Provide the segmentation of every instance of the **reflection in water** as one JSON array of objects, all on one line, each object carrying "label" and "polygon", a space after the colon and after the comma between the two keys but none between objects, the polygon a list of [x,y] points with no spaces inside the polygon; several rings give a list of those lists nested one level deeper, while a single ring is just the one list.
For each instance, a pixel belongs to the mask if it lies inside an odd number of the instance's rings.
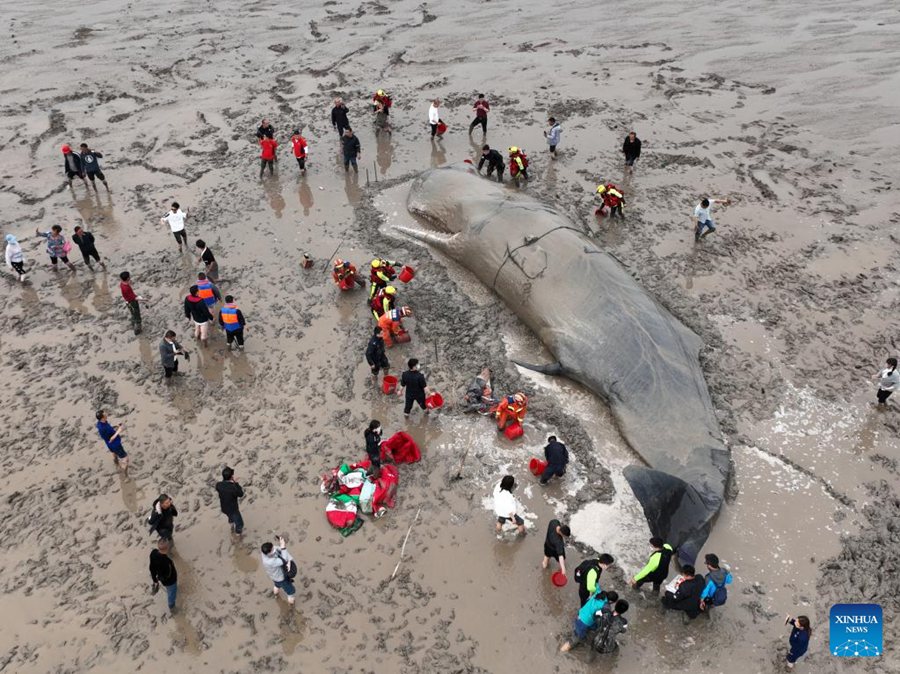
[{"label": "reflection in water", "polygon": [[393,157],[393,147],[391,134],[385,133],[377,134],[376,141],[376,154],[377,164],[380,170],[380,177],[386,176],[389,169],[392,163]]},{"label": "reflection in water", "polygon": [[274,211],[276,218],[281,218],[286,204],[281,192],[282,188],[280,180],[278,176],[274,176],[264,183],[265,190],[269,203],[270,208]]},{"label": "reflection in water", "polygon": [[259,566],[259,553],[254,545],[246,545],[237,537],[232,534],[232,560],[235,567],[239,572],[246,574],[255,572]]},{"label": "reflection in water", "polygon": [[361,191],[359,185],[359,174],[352,170],[345,175],[345,190],[349,204],[355,207],[359,203],[361,196]]},{"label": "reflection in water", "polygon": [[306,217],[310,214],[310,210],[314,204],[313,199],[313,195],[305,175],[303,175],[298,188],[298,193],[299,201],[303,209],[303,213]]},{"label": "reflection in water", "polygon": [[307,623],[303,616],[298,611],[296,605],[292,607],[285,601],[279,598],[278,601],[279,605],[282,646],[285,655],[291,655],[302,641],[305,635]]},{"label": "reflection in water", "polygon": [[442,141],[436,141],[432,138],[431,145],[432,146],[431,153],[431,167],[437,167],[443,165],[446,161],[446,150],[444,149]]},{"label": "reflection in water", "polygon": [[[144,498],[144,493],[131,478],[125,477],[120,470],[119,474],[120,488],[124,506],[126,510],[133,513],[137,513],[143,508],[139,504]],[[129,468],[133,471],[133,465]]]},{"label": "reflection in water", "polygon": [[[186,618],[183,609],[173,617],[175,629],[172,634],[172,643],[178,646],[185,652],[191,655],[199,655],[202,650],[201,638],[197,630]],[[181,604],[181,596],[180,567],[177,567],[179,572],[179,581],[178,586],[179,598],[178,603]]]}]

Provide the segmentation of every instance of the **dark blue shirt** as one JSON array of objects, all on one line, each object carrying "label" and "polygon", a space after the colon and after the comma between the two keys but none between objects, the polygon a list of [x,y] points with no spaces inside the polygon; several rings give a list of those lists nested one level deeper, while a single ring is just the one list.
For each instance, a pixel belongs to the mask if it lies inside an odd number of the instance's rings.
[{"label": "dark blue shirt", "polygon": [[116,432],[115,428],[110,424],[108,422],[98,421],[96,427],[100,436],[105,442],[109,450],[121,450],[122,446],[121,437],[117,437],[113,440],[111,440]]},{"label": "dark blue shirt", "polygon": [[795,625],[792,630],[789,641],[790,645],[790,651],[791,663],[799,658],[807,652],[810,635],[809,631],[796,627],[797,623],[791,620],[791,625]]},{"label": "dark blue shirt", "polygon": [[567,465],[569,458],[567,449],[563,443],[556,441],[551,441],[545,448],[545,455],[548,465],[564,468]]}]

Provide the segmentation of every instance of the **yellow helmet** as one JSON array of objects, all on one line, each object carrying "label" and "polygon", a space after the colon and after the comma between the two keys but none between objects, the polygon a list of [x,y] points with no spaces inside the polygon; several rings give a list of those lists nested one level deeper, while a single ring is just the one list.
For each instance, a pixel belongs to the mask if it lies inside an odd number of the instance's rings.
[{"label": "yellow helmet", "polygon": [[382,263],[381,259],[377,259],[377,258],[372,260],[371,265],[372,268],[376,268],[381,267]]},{"label": "yellow helmet", "polygon": [[519,148],[515,146],[511,146],[508,148],[508,152],[511,154],[515,153],[519,151]]},{"label": "yellow helmet", "polygon": [[597,188],[596,192],[599,194],[603,194],[607,189],[606,185],[602,184],[597,187]]},{"label": "yellow helmet", "polygon": [[385,294],[390,295],[395,295],[396,293],[396,288],[392,286],[386,286],[384,290]]},{"label": "yellow helmet", "polygon": [[520,392],[517,392],[514,396],[515,401],[521,404],[527,404],[527,396]]},{"label": "yellow helmet", "polygon": [[380,89],[376,92],[378,96],[384,96],[384,91]]},{"label": "yellow helmet", "polygon": [[333,264],[334,267],[339,267],[343,266],[344,262],[341,258],[336,258]]}]

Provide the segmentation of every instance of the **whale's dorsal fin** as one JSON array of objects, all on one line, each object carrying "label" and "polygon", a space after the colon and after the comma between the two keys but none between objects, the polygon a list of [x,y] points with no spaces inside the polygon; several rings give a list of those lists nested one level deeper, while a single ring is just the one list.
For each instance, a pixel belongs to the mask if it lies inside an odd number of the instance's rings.
[{"label": "whale's dorsal fin", "polygon": [[543,365],[538,365],[530,364],[515,360],[513,360],[513,363],[522,367],[538,372],[549,375],[553,375],[556,376],[565,374],[563,367],[558,361],[554,363]]}]

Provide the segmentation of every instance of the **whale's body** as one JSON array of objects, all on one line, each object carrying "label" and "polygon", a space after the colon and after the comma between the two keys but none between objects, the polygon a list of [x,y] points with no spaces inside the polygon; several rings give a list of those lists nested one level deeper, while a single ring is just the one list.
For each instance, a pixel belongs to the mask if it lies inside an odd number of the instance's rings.
[{"label": "whale's body", "polygon": [[600,249],[568,219],[550,207],[478,176],[469,164],[461,164],[428,170],[413,181],[408,198],[408,211],[430,223],[426,232],[401,227],[407,234],[430,243],[471,271],[500,297],[541,340],[554,355],[560,365],[545,370],[558,372],[580,382],[607,402],[626,441],[649,466],[627,466],[625,476],[643,508],[652,533],[678,547],[680,560],[692,563],[707,538],[711,524],[721,506],[730,469],[729,452],[723,442],[698,359],[702,341],[649,295],[614,258]]}]

